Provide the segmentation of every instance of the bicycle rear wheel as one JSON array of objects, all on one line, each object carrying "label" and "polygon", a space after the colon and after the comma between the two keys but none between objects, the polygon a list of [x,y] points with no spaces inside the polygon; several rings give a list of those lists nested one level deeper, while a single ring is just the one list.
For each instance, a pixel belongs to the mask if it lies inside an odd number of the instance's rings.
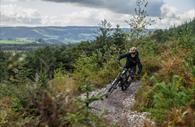
[{"label": "bicycle rear wheel", "polygon": [[121,85],[121,89],[122,91],[126,91],[127,90],[131,83],[131,82],[126,81],[126,82]]}]

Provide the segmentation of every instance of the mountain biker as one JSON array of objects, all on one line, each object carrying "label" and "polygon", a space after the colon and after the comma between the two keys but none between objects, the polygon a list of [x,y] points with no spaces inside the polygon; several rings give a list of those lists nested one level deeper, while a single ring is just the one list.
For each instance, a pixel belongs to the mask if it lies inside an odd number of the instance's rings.
[{"label": "mountain biker", "polygon": [[126,63],[124,67],[128,69],[130,69],[130,73],[134,72],[133,73],[132,75],[136,74],[136,66],[138,66],[138,69],[137,74],[140,75],[142,71],[142,65],[139,58],[139,54],[138,51],[136,47],[131,47],[133,48],[130,48],[129,52],[125,54],[120,55],[117,59],[117,62],[120,62],[121,59],[126,58]]}]

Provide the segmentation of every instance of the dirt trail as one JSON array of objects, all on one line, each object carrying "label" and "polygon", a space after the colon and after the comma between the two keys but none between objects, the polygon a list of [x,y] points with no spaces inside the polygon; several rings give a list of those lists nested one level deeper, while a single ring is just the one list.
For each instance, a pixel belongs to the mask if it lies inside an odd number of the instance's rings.
[{"label": "dirt trail", "polygon": [[[150,126],[148,127],[154,126],[154,123],[152,122],[148,119],[145,117],[149,114],[148,113],[144,113],[136,112],[131,110],[135,102],[135,95],[141,84],[140,80],[136,82],[132,83],[130,87],[124,92],[119,89],[119,88],[114,91],[109,97],[104,99],[104,100],[97,101],[91,104],[91,108],[92,106],[95,110],[93,111],[98,114],[104,113],[103,117],[107,119],[111,123],[115,123],[119,125],[121,127],[139,127]],[[98,93],[100,92],[104,93],[103,92],[107,89],[105,88],[92,92],[93,95]],[[109,86],[110,85],[106,86],[109,87]]]}]

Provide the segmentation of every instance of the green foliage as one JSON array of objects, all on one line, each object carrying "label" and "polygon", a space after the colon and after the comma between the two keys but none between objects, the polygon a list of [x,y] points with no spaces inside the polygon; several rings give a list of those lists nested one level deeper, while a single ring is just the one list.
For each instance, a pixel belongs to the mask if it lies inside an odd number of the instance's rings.
[{"label": "green foliage", "polygon": [[173,76],[172,81],[171,83],[167,84],[163,82],[156,82],[153,89],[149,95],[152,95],[152,106],[148,108],[145,109],[150,112],[151,112],[153,117],[159,122],[161,122],[166,119],[165,118],[167,114],[168,111],[173,108],[176,108],[187,105],[191,101],[192,97],[192,93],[193,94],[191,89],[184,88],[182,85],[182,83],[181,78],[177,76]]},{"label": "green foliage", "polygon": [[112,26],[111,23],[104,19],[102,22],[101,20],[100,29],[99,28],[100,32],[99,34],[101,34],[97,37],[97,41],[100,41],[98,42],[105,44],[103,45],[108,44],[109,39],[111,36],[112,27],[111,29]]},{"label": "green foliage", "polygon": [[160,29],[159,30],[155,30],[151,36],[152,39],[156,40],[157,43],[163,43],[167,41],[167,39],[168,41],[170,36],[168,36],[166,32],[168,30],[164,30],[164,31]]},{"label": "green foliage", "polygon": [[106,84],[110,83],[117,75],[119,71],[119,67],[117,63],[115,61],[116,57],[112,56],[114,57],[112,58],[105,63],[104,63],[102,68],[100,68],[100,69],[97,73],[96,71],[96,75],[93,76],[95,77],[91,77],[97,81],[95,84],[98,86],[104,86]]},{"label": "green foliage", "polygon": [[194,66],[195,64],[195,45],[190,46],[192,47],[192,49],[191,53],[187,59],[187,62],[192,66]]},{"label": "green foliage", "polygon": [[105,127],[106,125],[102,123],[100,117],[99,117],[92,112],[90,105],[92,103],[95,101],[102,99],[103,95],[100,94],[96,95],[91,95],[90,91],[91,93],[94,89],[95,90],[93,86],[88,84],[81,86],[81,91],[84,92],[84,95],[76,99],[76,102],[78,106],[78,111],[75,113],[69,113],[68,115],[68,119],[72,125],[76,127],[77,126],[86,126],[93,127],[91,126]]},{"label": "green foliage", "polygon": [[195,65],[194,67],[193,65],[192,70],[191,72],[194,77],[195,77]]},{"label": "green foliage", "polygon": [[184,105],[188,102],[189,102],[191,96],[190,91],[186,90],[183,88],[182,87],[181,79],[180,79],[176,76],[174,76],[172,80],[172,83],[167,85],[164,83],[163,82],[155,84],[157,85],[157,88],[155,89],[159,89],[156,91],[156,95],[154,97],[154,107],[167,108],[175,107]]},{"label": "green foliage", "polygon": [[8,57],[6,54],[6,53],[0,51],[0,82],[2,82],[2,81],[7,79],[8,78],[7,67],[7,62],[6,58]]},{"label": "green foliage", "polygon": [[28,54],[27,59],[28,63],[32,62],[30,63],[32,64],[26,64],[27,69],[28,68],[30,68],[31,73],[30,74],[32,77],[32,74],[34,79],[36,73],[39,73],[40,70],[43,70],[46,74],[47,72],[47,75],[48,79],[52,79],[54,72],[56,62],[55,51],[56,49],[51,47],[47,47],[45,48],[36,50],[34,53],[30,53]]},{"label": "green foliage", "polygon": [[179,32],[178,37],[180,43],[179,43],[182,47],[189,48],[193,48],[191,46],[195,43],[191,41],[192,36],[191,38],[192,34],[192,30],[188,24],[187,23],[183,25]]},{"label": "green foliage", "polygon": [[19,87],[15,85],[11,84],[0,84],[0,90],[1,94],[0,95],[0,99],[4,99],[5,97],[9,97],[10,101],[11,101],[10,106],[12,109],[12,110],[17,112],[18,111],[22,110],[22,109],[27,103],[26,104],[27,100],[26,96],[28,95],[29,86],[28,88],[27,85],[23,85],[22,87]]},{"label": "green foliage", "polygon": [[83,84],[85,81],[89,81],[91,76],[93,76],[98,69],[97,66],[96,57],[94,56],[88,57],[84,55],[82,56],[76,61],[75,66],[76,70],[75,68],[75,73],[78,77],[79,75],[79,79]]},{"label": "green foliage", "polygon": [[113,35],[112,36],[113,42],[116,46],[117,50],[120,54],[126,49],[127,35],[127,34],[123,32],[119,25],[117,25],[115,30],[114,31]]},{"label": "green foliage", "polygon": [[141,55],[142,56],[147,57],[151,57],[149,56],[154,57],[157,55],[157,51],[158,45],[157,43],[150,39],[146,39],[142,41],[139,47],[143,50],[140,51]]},{"label": "green foliage", "polygon": [[46,88],[47,88],[48,84],[48,80],[46,72],[42,71],[36,76],[38,76],[37,79],[38,77],[37,81],[38,85],[39,83],[41,87]]},{"label": "green foliage", "polygon": [[135,15],[130,18],[130,19],[126,21],[127,25],[128,23],[129,25],[132,30],[130,34],[131,38],[139,39],[139,38],[143,37],[145,32],[146,26],[151,25],[152,20],[145,17],[147,17],[147,8],[146,10],[148,3],[148,1],[146,0],[137,0],[136,2]]},{"label": "green foliage", "polygon": [[[139,50],[139,54],[143,63],[144,75],[142,79],[142,86],[139,90],[136,96],[136,109],[150,112],[152,117],[159,123],[165,122],[169,114],[173,113],[185,114],[186,110],[181,108],[190,108],[193,115],[195,102],[194,99],[195,91],[194,87],[195,77],[195,49],[193,41],[194,32],[192,23],[168,30],[157,30],[150,36],[135,41],[131,40],[127,40],[127,33],[123,32],[121,28],[117,25],[117,29],[112,29],[110,23],[105,20],[100,25],[100,33],[96,40],[83,42],[76,44],[72,44],[64,46],[50,46],[32,51],[11,53],[7,52],[0,52],[0,82],[4,82],[0,86],[0,126],[7,127],[14,125],[19,127],[24,126],[46,126],[50,127],[55,126],[79,127],[94,126],[105,126],[101,117],[94,114],[91,109],[90,104],[97,100],[101,99],[102,95],[96,95],[92,96],[91,93],[96,87],[102,87],[112,81],[118,73],[119,68],[115,61],[117,55],[126,52],[130,46],[137,46]],[[134,25],[136,36],[146,27],[141,23],[146,20],[137,18]],[[140,18],[145,18],[145,11],[140,12],[139,6],[143,6],[143,3],[138,3],[137,14],[142,13]],[[94,83],[94,88],[89,85]],[[180,77],[174,75],[178,74]],[[81,93],[83,94],[78,98]]]},{"label": "green foliage", "polygon": [[184,48],[190,48],[190,46],[194,45],[194,41],[195,39],[193,35],[195,34],[195,30],[194,29],[195,25],[193,24],[195,24],[195,20],[194,18],[191,22],[187,22],[181,25],[182,26],[175,27],[175,26],[171,28],[163,30],[156,30],[152,33],[151,38],[157,41],[158,42],[163,42],[170,41],[170,40],[174,41],[178,40],[179,41],[179,45]]}]

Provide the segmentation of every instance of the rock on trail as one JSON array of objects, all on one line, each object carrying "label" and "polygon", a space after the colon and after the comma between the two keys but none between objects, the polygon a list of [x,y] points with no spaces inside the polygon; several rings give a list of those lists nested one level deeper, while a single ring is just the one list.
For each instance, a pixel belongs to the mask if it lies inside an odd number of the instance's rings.
[{"label": "rock on trail", "polygon": [[[141,82],[139,81],[135,81],[137,82],[132,83],[129,88],[125,91],[121,91],[121,90],[122,89],[118,88],[113,91],[113,93],[103,100],[96,101],[94,102],[90,105],[95,113],[100,114],[103,112],[104,112],[103,117],[112,124],[112,123],[116,123],[118,126],[123,127],[149,127],[154,126],[154,122],[153,122],[145,117],[150,114],[146,113],[142,113],[134,111],[131,110],[135,102],[135,95],[141,84]],[[93,95],[95,95],[101,92],[105,92],[106,88],[102,88],[104,89],[100,89],[91,93]],[[106,86],[109,87],[109,86],[110,85]]]}]

